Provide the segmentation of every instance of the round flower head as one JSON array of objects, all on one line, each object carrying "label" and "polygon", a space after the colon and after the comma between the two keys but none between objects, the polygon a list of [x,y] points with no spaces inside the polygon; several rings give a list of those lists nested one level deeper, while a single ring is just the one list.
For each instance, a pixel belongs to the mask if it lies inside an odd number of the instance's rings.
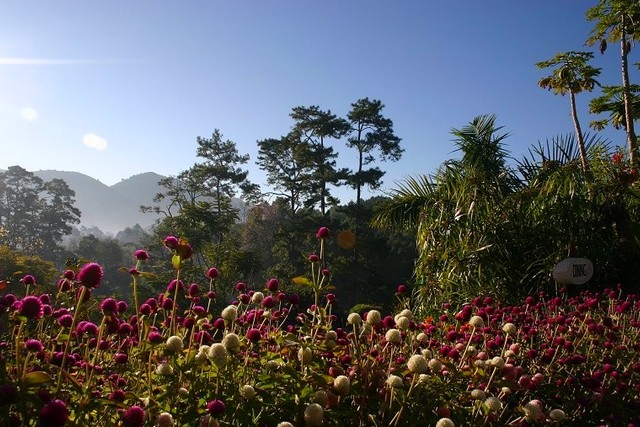
[{"label": "round flower head", "polygon": [[279,285],[279,281],[275,278],[271,278],[267,283],[267,289],[272,292],[276,292],[278,289]]},{"label": "round flower head", "polygon": [[486,395],[484,391],[480,389],[475,389],[471,391],[471,397],[476,400],[484,400],[486,397]]},{"label": "round flower head", "polygon": [[425,357],[419,354],[417,354],[410,357],[409,361],[407,363],[408,368],[411,372],[419,374],[423,374],[427,372],[429,368]]},{"label": "round flower head", "polygon": [[36,283],[35,277],[31,275],[24,275],[20,281],[26,286],[33,285]]},{"label": "round flower head", "polygon": [[64,427],[69,416],[69,411],[64,401],[55,398],[43,406],[39,413],[40,423],[42,426],[57,427]]},{"label": "round flower head", "polygon": [[279,427],[295,427],[289,422],[284,421],[286,422],[281,422],[276,426]]},{"label": "round flower head", "polygon": [[492,396],[490,397],[489,397],[485,400],[485,404],[491,412],[497,412],[501,410],[502,408],[502,403],[499,398]]},{"label": "round flower head", "polygon": [[208,269],[207,274],[206,274],[209,279],[214,279],[218,277],[219,276],[219,272],[217,268],[213,267]]},{"label": "round flower head", "polygon": [[436,426],[437,427],[455,427],[455,425],[451,419],[447,418],[441,418],[437,421]]},{"label": "round flower head", "polygon": [[315,403],[310,403],[305,409],[304,414],[304,418],[306,423],[311,426],[320,426],[323,424],[324,414],[324,410],[319,404]]},{"label": "round flower head", "polygon": [[404,294],[407,290],[407,288],[405,284],[398,284],[396,292],[399,294]]},{"label": "round flower head", "polygon": [[254,398],[256,394],[256,392],[253,386],[249,385],[243,385],[241,388],[240,393],[242,397],[248,400],[250,400]]},{"label": "round flower head", "polygon": [[43,350],[44,348],[42,344],[39,340],[35,339],[28,339],[25,344],[25,347],[27,351],[31,352],[36,353]]},{"label": "round flower head", "polygon": [[239,348],[240,346],[240,341],[239,336],[233,333],[229,333],[223,338],[222,343],[223,345],[228,351],[233,352]]},{"label": "round flower head", "polygon": [[517,329],[515,325],[512,323],[507,323],[503,325],[502,329],[505,333],[510,335],[514,335],[517,333]]},{"label": "round flower head", "polygon": [[163,241],[164,246],[168,248],[173,250],[177,248],[178,246],[178,238],[170,235],[170,236],[165,237]]},{"label": "round flower head", "polygon": [[113,313],[117,311],[117,302],[115,299],[111,298],[106,298],[101,302],[100,307],[101,310],[105,315]]},{"label": "round flower head", "polygon": [[401,377],[392,374],[387,378],[386,383],[390,388],[398,388],[402,387],[403,383],[403,381]]},{"label": "round flower head", "polygon": [[173,418],[171,414],[167,412],[162,412],[157,416],[156,420],[156,424],[160,427],[169,427],[173,426],[174,422]]},{"label": "round flower head", "polygon": [[173,374],[173,367],[169,364],[165,362],[159,364],[156,368],[156,373],[163,376],[168,376]]},{"label": "round flower head", "polygon": [[399,344],[401,343],[402,337],[400,331],[396,329],[390,329],[386,332],[385,337],[386,341],[393,344]]},{"label": "round flower head", "polygon": [[35,296],[29,295],[25,297],[20,301],[19,315],[32,319],[38,319],[42,317],[43,313],[43,305],[39,298]]},{"label": "round flower head", "polygon": [[131,407],[125,411],[122,417],[123,426],[128,427],[142,427],[144,424],[145,412],[143,408],[136,405]]},{"label": "round flower head", "polygon": [[347,318],[347,322],[352,325],[359,325],[362,323],[362,319],[360,315],[357,313],[350,313]]},{"label": "round flower head", "polygon": [[401,316],[396,319],[396,325],[399,329],[406,330],[410,327],[410,321],[407,317],[403,316]]},{"label": "round flower head", "polygon": [[167,340],[165,345],[166,349],[175,353],[181,353],[184,347],[183,339],[178,336],[172,336],[167,339]]},{"label": "round flower head", "polygon": [[207,411],[212,415],[219,415],[223,413],[225,409],[225,403],[220,400],[216,399],[211,401],[207,404]]},{"label": "round flower head", "polygon": [[256,292],[252,295],[251,300],[253,303],[258,304],[262,302],[264,298],[264,294],[261,292]]},{"label": "round flower head", "polygon": [[312,359],[312,351],[310,348],[306,347],[301,347],[298,352],[298,359],[302,364],[306,365],[310,363]]},{"label": "round flower head", "polygon": [[439,372],[442,366],[442,363],[437,359],[433,358],[431,359],[430,359],[428,363],[428,367],[434,372]]},{"label": "round flower head", "polygon": [[250,328],[247,332],[246,337],[249,340],[253,342],[257,342],[259,341],[261,337],[261,333],[259,329],[254,328]]},{"label": "round flower head", "polygon": [[234,305],[229,305],[222,311],[221,316],[225,321],[231,322],[235,321],[237,318],[237,307]]},{"label": "round flower head", "polygon": [[532,400],[524,405],[525,416],[527,420],[536,422],[544,416],[541,403],[537,400]]},{"label": "round flower head", "polygon": [[474,328],[479,328],[484,327],[484,320],[479,316],[472,316],[469,321],[469,324]]},{"label": "round flower head", "polygon": [[142,249],[138,249],[140,250],[136,250],[133,255],[135,259],[140,260],[148,260],[149,258],[149,257],[148,253],[144,250]]},{"label": "round flower head", "polygon": [[329,228],[325,227],[320,227],[317,232],[317,237],[321,239],[327,238],[330,236],[330,232]]},{"label": "round flower head", "polygon": [[89,263],[84,265],[78,274],[77,278],[81,283],[84,286],[89,289],[95,288],[99,287],[104,273],[100,265],[96,263]]},{"label": "round flower head", "polygon": [[496,367],[497,369],[501,369],[504,367],[505,363],[504,359],[503,358],[499,356],[495,356],[489,361],[489,365],[492,366]]},{"label": "round flower head", "polygon": [[369,310],[371,311],[367,312],[366,319],[366,323],[372,326],[375,326],[380,323],[381,319],[381,313],[377,310]]},{"label": "round flower head", "polygon": [[555,408],[557,409],[553,409],[549,412],[549,416],[553,421],[560,422],[564,421],[567,417],[565,412],[563,410],[559,409]]},{"label": "round flower head", "polygon": [[350,381],[348,377],[344,375],[338,375],[334,380],[333,385],[334,389],[338,395],[343,395],[343,396],[348,394],[350,389]]}]

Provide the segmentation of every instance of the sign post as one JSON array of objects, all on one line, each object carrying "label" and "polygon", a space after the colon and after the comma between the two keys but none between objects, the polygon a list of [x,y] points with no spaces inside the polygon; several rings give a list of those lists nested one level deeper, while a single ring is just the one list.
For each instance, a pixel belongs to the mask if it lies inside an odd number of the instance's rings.
[{"label": "sign post", "polygon": [[577,258],[571,257],[559,262],[553,269],[552,274],[553,279],[558,283],[564,285],[568,284],[581,285],[589,281],[593,275],[593,264],[589,259],[583,258]]}]

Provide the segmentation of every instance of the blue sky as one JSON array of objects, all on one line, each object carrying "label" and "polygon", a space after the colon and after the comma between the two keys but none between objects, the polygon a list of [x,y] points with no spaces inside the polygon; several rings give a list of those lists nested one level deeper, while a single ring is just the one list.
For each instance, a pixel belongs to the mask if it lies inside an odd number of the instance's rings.
[{"label": "blue sky", "polygon": [[[17,164],[29,170],[52,169],[80,171],[111,185],[134,174],[150,171],[173,176],[196,162],[196,136],[210,136],[215,127],[236,143],[240,152],[251,154],[249,179],[262,184],[266,175],[256,167],[257,140],[285,135],[292,125],[289,115],[292,107],[318,105],[344,117],[354,101],[364,97],[381,100],[406,153],[398,163],[379,163],[386,172],[383,189],[395,188],[395,182],[414,175],[432,173],[445,160],[456,156],[449,132],[482,114],[496,114],[498,123],[512,135],[505,142],[514,157],[520,157],[533,143],[573,131],[568,100],[538,88],[537,81],[547,73],[536,68],[535,63],[567,50],[591,50],[583,44],[592,27],[583,14],[596,0],[484,1],[365,0],[289,1],[190,1],[142,0],[131,2],[93,1],[0,1],[0,169]],[[614,46],[603,56],[597,55],[593,64],[603,68],[602,84],[619,84],[619,56]],[[354,167],[355,154],[341,142],[334,142],[340,167]],[[586,112],[590,93],[578,97],[584,128],[591,119]],[[614,144],[625,145],[623,132],[606,132]],[[351,189],[338,191],[343,201],[353,197]]]}]

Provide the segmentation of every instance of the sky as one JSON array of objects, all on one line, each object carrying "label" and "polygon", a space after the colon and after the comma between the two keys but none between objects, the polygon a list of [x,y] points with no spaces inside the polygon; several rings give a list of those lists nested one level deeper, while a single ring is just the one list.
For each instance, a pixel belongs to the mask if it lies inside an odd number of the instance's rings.
[{"label": "sky", "polygon": [[[28,170],[53,169],[82,172],[110,185],[142,172],[176,175],[196,163],[196,137],[210,137],[215,128],[236,144],[240,153],[250,154],[249,179],[264,186],[265,173],[256,166],[258,140],[286,135],[293,123],[289,115],[293,107],[317,105],[344,118],[355,101],[365,97],[382,100],[384,116],[391,119],[405,153],[399,161],[377,163],[386,173],[382,187],[383,195],[407,177],[433,173],[443,161],[457,157],[450,129],[463,127],[478,115],[492,114],[510,135],[504,142],[514,158],[521,158],[534,143],[573,132],[568,99],[539,88],[536,82],[551,71],[538,69],[534,64],[567,50],[594,50],[584,44],[594,24],[585,20],[585,12],[597,0],[486,0],[433,1],[415,0],[270,0],[206,0],[66,1],[0,0],[0,169],[17,164]],[[619,53],[614,47],[601,56],[598,52],[592,65],[603,68],[601,84],[619,85]],[[332,141],[340,167],[355,168],[355,152],[340,141]],[[577,96],[583,127],[591,120],[587,106],[591,93]],[[604,134],[615,145],[625,145],[624,133],[609,131]],[[350,188],[335,192],[344,203],[355,196]]]}]

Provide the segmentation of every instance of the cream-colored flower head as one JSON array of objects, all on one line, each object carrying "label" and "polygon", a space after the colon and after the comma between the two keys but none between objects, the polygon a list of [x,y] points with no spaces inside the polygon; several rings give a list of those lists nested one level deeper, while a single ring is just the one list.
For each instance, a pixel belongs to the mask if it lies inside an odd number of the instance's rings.
[{"label": "cream-colored flower head", "polygon": [[163,412],[158,415],[156,419],[156,423],[158,427],[169,427],[173,426],[174,422],[173,418],[171,414],[167,412]]},{"label": "cream-colored flower head", "polygon": [[286,422],[281,422],[276,426],[279,427],[294,427],[294,425],[292,423],[288,422],[284,421]]},{"label": "cream-colored flower head", "polygon": [[396,315],[394,320],[396,320],[401,317],[405,317],[409,319],[410,321],[413,320],[413,315],[410,309],[403,309],[401,312]]},{"label": "cream-colored flower head", "polygon": [[328,340],[333,340],[333,341],[337,340],[338,337],[336,332],[333,330],[329,330],[326,332],[325,339]]},{"label": "cream-colored flower head", "polygon": [[260,304],[263,300],[264,298],[264,294],[261,292],[256,292],[252,295],[251,300],[252,302],[256,304]]},{"label": "cream-colored flower head", "polygon": [[366,322],[366,323],[372,326],[374,326],[378,325],[381,321],[381,313],[377,310],[371,310],[367,313]]},{"label": "cream-colored flower head", "polygon": [[552,409],[549,413],[549,417],[554,421],[559,422],[566,420],[567,416],[565,412],[561,409],[557,408],[556,409]]},{"label": "cream-colored flower head", "polygon": [[415,336],[415,340],[418,345],[424,345],[428,344],[429,340],[429,338],[425,333],[421,332]]},{"label": "cream-colored flower head", "polygon": [[344,396],[348,394],[350,389],[350,381],[348,377],[344,375],[338,375],[334,380],[333,385],[334,389],[338,395]]},{"label": "cream-colored flower head", "polygon": [[478,360],[474,360],[473,365],[475,368],[480,369],[485,369],[487,364],[486,361],[477,359]]},{"label": "cream-colored flower head", "polygon": [[156,373],[163,376],[168,376],[173,374],[173,367],[168,363],[164,362],[159,364],[156,368]]},{"label": "cream-colored flower head", "polygon": [[401,377],[392,374],[387,378],[386,383],[390,388],[399,388],[403,386],[403,381]]},{"label": "cream-colored flower head", "polygon": [[310,403],[305,409],[304,414],[304,418],[306,423],[311,426],[320,426],[323,424],[324,416],[324,410],[319,404],[315,403]]},{"label": "cream-colored flower head", "polygon": [[500,399],[496,397],[492,396],[490,396],[485,400],[485,404],[488,408],[490,412],[497,412],[501,410],[502,408],[502,403]]},{"label": "cream-colored flower head", "polygon": [[385,337],[386,341],[393,344],[399,344],[401,343],[402,337],[400,331],[396,329],[390,329],[386,332]]},{"label": "cream-colored flower head", "polygon": [[256,392],[253,386],[249,385],[243,385],[240,390],[240,393],[245,399],[250,400],[254,398],[256,394]]},{"label": "cream-colored flower head", "polygon": [[398,329],[405,330],[409,329],[410,325],[410,319],[404,316],[399,316],[396,321],[396,325]]},{"label": "cream-colored flower head", "polygon": [[438,372],[441,370],[442,364],[438,359],[433,358],[431,359],[430,359],[428,363],[428,367],[434,372]]},{"label": "cream-colored flower head", "polygon": [[228,352],[226,347],[221,343],[214,343],[208,350],[207,354],[209,358],[216,366],[221,367],[225,366],[227,358]]},{"label": "cream-colored flower head", "polygon": [[175,353],[179,353],[183,351],[184,346],[182,338],[178,336],[172,336],[167,339],[167,340],[165,344],[166,349]]},{"label": "cream-colored flower head", "polygon": [[328,404],[329,398],[327,392],[324,390],[317,390],[313,395],[312,399],[312,403],[316,403],[323,407],[324,407]]},{"label": "cream-colored flower head", "polygon": [[437,427],[455,427],[455,425],[451,419],[447,418],[441,418],[437,421],[436,426]]},{"label": "cream-colored flower head", "polygon": [[223,346],[230,352],[235,352],[240,346],[240,340],[238,336],[234,333],[230,333],[226,334],[222,341]]},{"label": "cream-colored flower head", "polygon": [[361,324],[362,323],[362,319],[360,315],[357,313],[350,313],[347,318],[348,325],[349,324],[357,326]]},{"label": "cream-colored flower head", "polygon": [[484,391],[480,389],[473,389],[470,394],[471,394],[471,397],[476,400],[484,400],[486,397],[486,395]]},{"label": "cream-colored flower head", "polygon": [[428,359],[432,358],[433,354],[431,350],[429,349],[423,349],[421,352],[421,353],[424,357]]},{"label": "cream-colored flower head", "polygon": [[308,347],[301,347],[298,352],[298,359],[302,364],[306,365],[310,363],[312,359],[312,350]]},{"label": "cream-colored flower head", "polygon": [[523,409],[524,409],[525,416],[527,420],[537,422],[543,415],[542,406],[538,400],[532,400],[524,405]]},{"label": "cream-colored flower head", "polygon": [[505,360],[501,357],[500,356],[496,356],[489,360],[489,365],[494,367],[498,369],[502,369],[503,368],[505,364]]},{"label": "cream-colored flower head", "polygon": [[422,354],[417,354],[410,357],[407,363],[407,366],[410,371],[417,374],[423,374],[427,372],[429,368],[426,358]]},{"label": "cream-colored flower head", "polygon": [[265,363],[265,369],[270,371],[274,371],[278,369],[280,366],[280,364],[275,360],[270,360]]},{"label": "cream-colored flower head", "polygon": [[510,335],[516,335],[517,331],[517,330],[516,326],[512,323],[505,323],[502,328],[503,332]]},{"label": "cream-colored flower head", "polygon": [[229,305],[223,309],[221,315],[221,316],[225,321],[230,322],[234,322],[237,318],[237,307],[234,305]]},{"label": "cream-colored flower head", "polygon": [[469,323],[472,327],[477,328],[485,327],[484,326],[484,321],[482,317],[478,316],[472,316],[469,321]]}]

